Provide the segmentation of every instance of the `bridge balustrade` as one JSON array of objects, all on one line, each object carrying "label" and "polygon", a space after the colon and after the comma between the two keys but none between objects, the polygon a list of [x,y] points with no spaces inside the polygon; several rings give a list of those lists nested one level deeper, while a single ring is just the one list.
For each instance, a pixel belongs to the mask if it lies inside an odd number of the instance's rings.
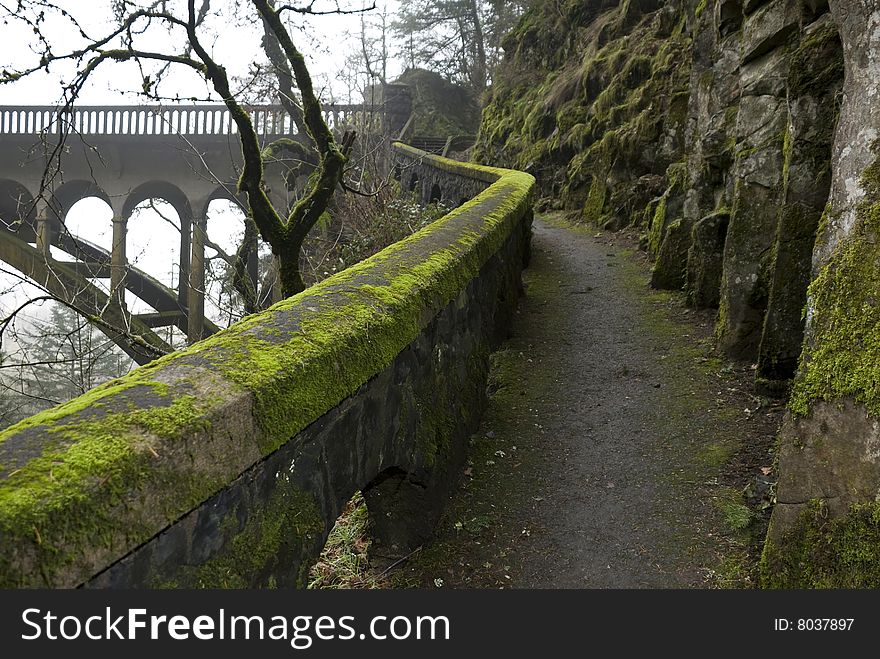
[{"label": "bridge balustrade", "polygon": [[[35,135],[56,133],[60,131],[78,133],[84,135],[126,135],[133,136],[166,135],[200,136],[237,134],[238,129],[227,107],[216,105],[165,106],[92,106],[78,105],[71,109],[48,106],[0,106],[0,135]],[[347,104],[325,104],[322,108],[325,119],[332,128],[343,129],[351,125],[361,130],[380,130],[383,107],[379,105]],[[295,135],[299,130],[281,105],[246,105],[257,135]]]}]

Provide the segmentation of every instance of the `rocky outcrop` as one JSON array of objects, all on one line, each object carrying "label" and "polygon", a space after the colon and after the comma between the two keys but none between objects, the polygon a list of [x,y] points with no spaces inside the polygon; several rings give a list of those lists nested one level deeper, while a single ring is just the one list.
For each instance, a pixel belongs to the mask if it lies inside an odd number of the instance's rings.
[{"label": "rocky outcrop", "polygon": [[507,63],[497,76],[484,111],[474,159],[512,166],[531,172],[539,179],[547,207],[581,210],[584,220],[614,228],[640,222],[646,206],[670,185],[664,178],[670,165],[680,160],[684,149],[690,41],[683,16],[676,6],[656,0],[578,2],[570,1],[548,5],[537,3],[505,41]]},{"label": "rocky outcrop", "polygon": [[627,0],[620,2],[540,4],[525,16],[505,44],[506,59],[485,107],[476,157],[532,171],[539,179],[546,207],[580,210],[583,220],[611,229],[638,227],[655,262],[652,284],[659,288],[685,288],[694,307],[718,307],[717,335],[720,349],[729,357],[757,363],[758,382],[765,391],[783,392],[794,374],[800,350],[812,244],[830,186],[830,150],[843,76],[840,43],[834,22],[822,2],[797,0]]},{"label": "rocky outcrop", "polygon": [[830,7],[842,40],[846,74],[831,161],[831,189],[813,253],[813,279],[809,289],[806,338],[800,367],[780,439],[778,500],[763,558],[765,585],[788,587],[880,587],[880,388],[880,204],[880,6],[863,0],[835,0]]}]

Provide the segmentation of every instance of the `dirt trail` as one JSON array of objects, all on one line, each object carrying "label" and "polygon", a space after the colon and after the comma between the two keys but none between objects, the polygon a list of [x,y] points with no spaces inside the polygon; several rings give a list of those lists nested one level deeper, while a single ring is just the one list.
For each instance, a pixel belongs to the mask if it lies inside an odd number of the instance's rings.
[{"label": "dirt trail", "polygon": [[495,358],[490,406],[481,429],[473,441],[473,457],[434,541],[423,549],[395,579],[401,585],[615,588],[751,585],[757,540],[763,529],[760,490],[749,508],[739,492],[773,463],[769,450],[779,419],[779,407],[750,395],[749,368],[725,365],[711,354],[711,316],[688,312],[677,295],[649,291],[645,259],[610,235],[569,228],[553,218],[535,221],[532,264],[524,276],[527,288],[508,342]]}]

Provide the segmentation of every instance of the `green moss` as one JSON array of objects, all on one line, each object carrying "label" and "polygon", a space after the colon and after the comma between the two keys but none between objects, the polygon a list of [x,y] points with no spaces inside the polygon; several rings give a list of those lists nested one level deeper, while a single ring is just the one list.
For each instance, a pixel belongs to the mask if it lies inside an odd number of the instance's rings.
[{"label": "green moss", "polygon": [[650,254],[656,256],[659,252],[663,237],[663,232],[666,222],[666,202],[668,197],[665,193],[660,199],[656,206],[649,229],[648,240],[648,248]]},{"label": "green moss", "polygon": [[306,587],[309,569],[317,551],[322,545],[327,529],[317,504],[312,495],[294,488],[286,476],[281,478],[267,501],[258,510],[251,513],[240,530],[236,517],[230,512],[221,527],[228,534],[222,550],[211,560],[197,567],[181,570],[173,582],[157,582],[154,587],[239,588],[271,587],[291,572],[291,563],[297,566],[294,582],[297,587]]},{"label": "green moss", "polygon": [[583,207],[582,214],[584,220],[590,223],[598,225],[602,224],[604,206],[608,189],[606,181],[607,173],[607,169],[603,170],[595,170],[590,187],[586,202]]},{"label": "green moss", "polygon": [[[202,500],[206,491],[220,487],[221,481],[204,474],[190,476],[188,466],[170,469],[156,449],[157,439],[179,439],[183,434],[205,428],[206,403],[191,396],[181,396],[162,405],[122,412],[109,412],[88,417],[77,416],[62,424],[59,410],[52,410],[45,427],[49,440],[43,444],[42,453],[0,480],[0,533],[3,537],[2,545],[15,542],[20,552],[34,550],[41,558],[38,574],[23,574],[7,569],[7,548],[0,559],[0,584],[5,586],[30,585],[53,585],[58,575],[70,570],[77,572],[83,559],[69,550],[79,547],[91,556],[110,555],[122,550],[127,542],[136,543],[153,533],[148,518],[167,514],[172,518]],[[150,481],[154,488],[150,512],[145,515],[118,514],[127,494]]]},{"label": "green moss", "polygon": [[708,6],[708,0],[701,0],[695,8],[695,18],[699,18]]},{"label": "green moss", "polygon": [[685,163],[673,163],[667,170],[667,179],[669,185],[657,202],[648,227],[648,251],[651,256],[657,257],[666,234],[668,219],[666,215],[668,199],[685,188],[687,181],[687,167]]},{"label": "green moss", "polygon": [[[803,364],[796,379],[789,407],[795,414],[806,415],[813,399],[832,400],[849,395],[864,404],[872,415],[880,416],[880,301],[876,298],[880,286],[880,201],[872,203],[870,198],[858,208],[856,226],[841,241],[809,287],[808,295],[812,306],[811,332],[802,358]],[[876,169],[868,168],[863,178],[863,185],[869,193],[879,180]]]},{"label": "green moss", "polygon": [[874,503],[853,505],[845,515],[830,520],[824,503],[813,499],[802,512],[793,527],[776,542],[767,540],[761,562],[761,585],[765,588],[832,588],[843,589],[880,587],[880,504]]},{"label": "green moss", "polygon": [[836,26],[832,20],[807,36],[790,55],[788,83],[790,95],[794,97],[805,95],[821,96],[844,79],[844,68],[842,47]]},{"label": "green moss", "polygon": [[[500,246],[529,207],[528,176],[524,190],[509,182],[491,192],[495,208],[483,217],[487,232],[464,232],[436,252],[401,269],[386,269],[387,280],[381,285],[358,284],[355,291],[354,282],[380,264],[390,264],[398,252],[461,218],[481,202],[478,197],[406,240],[308,290],[306,295],[321,312],[302,319],[299,331],[284,343],[246,333],[249,325],[265,323],[259,315],[239,324],[236,339],[227,346],[238,358],[230,359],[229,351],[214,351],[210,357],[219,373],[254,393],[260,421],[265,432],[260,447],[264,453],[272,450],[344,398],[385,366],[418,335],[427,319],[451,301],[477,273],[482,265]],[[297,307],[300,303],[297,296],[274,307],[278,310]]]},{"label": "green moss", "polygon": [[166,397],[171,393],[168,385],[154,381],[149,377],[156,369],[146,367],[136,370],[134,374],[123,378],[109,381],[90,390],[78,397],[53,408],[38,413],[0,431],[0,443],[21,432],[34,427],[52,426],[59,422],[72,417],[78,413],[99,404],[104,400],[138,387],[148,387],[159,396]]},{"label": "green moss", "polygon": [[[741,493],[731,487],[721,487],[716,490],[713,503],[721,513],[728,532],[735,533],[745,530],[751,525],[755,518],[754,514],[750,508],[744,504]],[[716,467],[721,468],[723,462]]]},{"label": "green moss", "polygon": [[[511,54],[496,74],[484,114],[473,158],[536,172],[543,197],[558,199],[567,209],[581,209],[585,222],[603,225],[610,219],[618,227],[626,225],[635,214],[633,207],[645,202],[627,193],[642,174],[655,174],[670,163],[658,162],[656,144],[662,139],[671,139],[683,147],[682,127],[687,113],[690,41],[681,24],[674,29],[652,12],[644,16],[632,3],[623,3],[604,12],[583,10],[583,3],[572,15],[577,22],[566,26],[567,43],[561,51],[557,38],[535,41],[535,34],[553,33],[560,20],[559,7],[542,4],[527,13],[508,39]],[[571,57],[561,55],[570,47]]]},{"label": "green moss", "polygon": [[782,137],[783,149],[783,178],[782,176],[783,193],[785,196],[785,192],[788,188],[789,178],[789,173],[793,151],[793,141],[789,124],[787,121]]}]

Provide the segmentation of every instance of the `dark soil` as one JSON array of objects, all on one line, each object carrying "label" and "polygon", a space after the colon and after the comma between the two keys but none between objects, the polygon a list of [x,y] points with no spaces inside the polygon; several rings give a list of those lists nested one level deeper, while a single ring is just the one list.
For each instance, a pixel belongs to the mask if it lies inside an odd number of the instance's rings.
[{"label": "dark soil", "polygon": [[755,567],[773,496],[773,442],[783,412],[780,402],[753,396],[751,364],[726,364],[712,352],[714,313],[688,311],[680,294],[652,291],[648,286],[650,267],[634,236],[566,226],[558,216],[546,216],[535,221],[532,264],[523,276],[527,287],[508,341],[494,357],[490,403],[481,428],[472,441],[472,457],[433,541],[411,557],[392,576],[393,586],[573,588],[750,587],[755,584]]}]

